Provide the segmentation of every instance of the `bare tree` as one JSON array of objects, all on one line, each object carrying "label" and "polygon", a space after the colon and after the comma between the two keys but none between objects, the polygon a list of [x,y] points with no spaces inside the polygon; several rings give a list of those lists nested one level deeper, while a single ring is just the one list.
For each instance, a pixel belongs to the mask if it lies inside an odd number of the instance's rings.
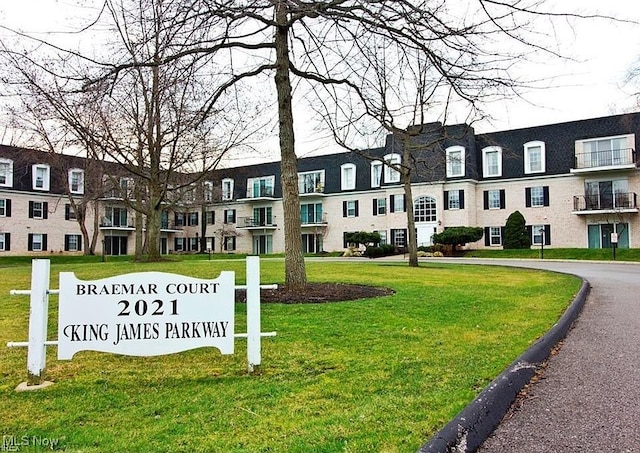
[{"label": "bare tree", "polygon": [[[120,166],[120,175],[131,179],[132,185],[125,187],[111,180],[111,188],[120,190],[121,201],[136,212],[136,256],[140,258],[145,242],[149,260],[160,260],[160,235],[162,211],[177,203],[182,189],[195,183],[217,165],[225,152],[237,146],[257,128],[251,124],[258,110],[246,107],[237,86],[225,96],[219,90],[222,70],[216,62],[213,53],[192,58],[166,60],[175,49],[200,40],[197,26],[188,20],[192,13],[184,4],[159,0],[107,0],[94,28],[106,27],[110,41],[107,54],[91,55],[58,48],[36,40],[39,45],[50,51],[47,56],[36,50],[23,52],[5,47],[2,55],[12,69],[8,77],[17,94],[37,108],[31,111],[38,116],[46,109],[47,118],[63,130],[64,140],[57,140],[57,144],[76,145],[92,159],[110,162]],[[103,37],[96,29],[88,28],[90,38]]]}]

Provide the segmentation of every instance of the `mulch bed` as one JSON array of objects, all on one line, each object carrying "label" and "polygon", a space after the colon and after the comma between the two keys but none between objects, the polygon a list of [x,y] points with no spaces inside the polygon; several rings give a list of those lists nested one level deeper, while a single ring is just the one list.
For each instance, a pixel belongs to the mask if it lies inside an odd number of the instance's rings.
[{"label": "mulch bed", "polygon": [[[261,289],[261,303],[267,303],[301,304],[304,303],[323,303],[354,300],[392,295],[394,291],[388,288],[363,285],[332,283],[308,283],[302,291],[290,289],[283,285],[279,285],[277,289]],[[236,290],[236,301],[241,302],[246,302],[246,290]]]}]

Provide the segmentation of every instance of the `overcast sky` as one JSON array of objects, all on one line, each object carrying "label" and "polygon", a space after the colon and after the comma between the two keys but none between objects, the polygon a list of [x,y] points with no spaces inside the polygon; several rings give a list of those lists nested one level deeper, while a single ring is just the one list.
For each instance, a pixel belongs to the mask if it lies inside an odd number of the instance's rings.
[{"label": "overcast sky", "polygon": [[[561,61],[555,60],[552,64],[521,66],[520,70],[548,79],[548,88],[533,90],[525,93],[525,100],[513,99],[495,103],[488,108],[494,119],[491,123],[485,122],[476,125],[476,132],[486,132],[554,123],[602,116],[629,111],[640,111],[633,93],[640,88],[640,81],[634,86],[624,83],[626,75],[630,68],[640,57],[640,0],[555,0],[563,10],[596,13],[613,16],[638,23],[619,23],[603,20],[577,22],[574,26],[556,30],[560,41],[558,51],[564,55],[572,57],[575,61]],[[73,0],[3,0],[0,4],[0,24],[27,30],[60,28],[68,21],[72,5],[79,3]],[[323,140],[310,138],[311,133],[297,133],[297,142],[300,148],[313,151],[326,146]]]}]

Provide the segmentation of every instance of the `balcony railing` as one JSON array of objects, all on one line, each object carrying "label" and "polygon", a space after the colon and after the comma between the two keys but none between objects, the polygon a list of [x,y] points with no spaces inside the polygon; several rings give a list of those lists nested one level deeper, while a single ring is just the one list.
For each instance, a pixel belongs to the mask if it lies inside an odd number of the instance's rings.
[{"label": "balcony railing", "polygon": [[600,167],[611,167],[631,165],[636,165],[636,153],[634,149],[630,148],[620,149],[594,152],[580,153],[576,153],[575,158],[575,169],[586,169]]},{"label": "balcony railing", "polygon": [[240,228],[274,228],[277,226],[275,222],[275,217],[269,218],[241,217],[237,219],[237,226]]},{"label": "balcony railing", "polygon": [[322,213],[321,215],[316,215],[308,216],[301,218],[301,226],[320,225],[327,224],[327,217],[326,213]]},{"label": "balcony railing", "polygon": [[262,187],[258,189],[253,187],[249,187],[247,191],[247,198],[274,198],[274,191],[273,187]]},{"label": "balcony railing", "polygon": [[315,185],[305,184],[299,184],[299,193],[300,195],[323,194],[324,192],[324,185],[320,184]]},{"label": "balcony railing", "polygon": [[636,193],[616,193],[614,194],[586,195],[574,196],[574,211],[582,211],[625,210],[636,210],[638,209]]},{"label": "balcony railing", "polygon": [[185,226],[181,223],[172,222],[163,220],[161,223],[161,229],[164,230],[182,230]]},{"label": "balcony railing", "polygon": [[135,227],[132,223],[130,226],[126,220],[122,221],[118,219],[113,219],[106,217],[101,217],[99,228],[121,228],[134,229]]}]

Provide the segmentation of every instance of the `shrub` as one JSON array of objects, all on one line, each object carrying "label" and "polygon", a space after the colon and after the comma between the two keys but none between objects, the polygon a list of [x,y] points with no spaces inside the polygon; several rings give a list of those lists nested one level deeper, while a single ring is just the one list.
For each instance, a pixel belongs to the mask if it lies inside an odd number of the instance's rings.
[{"label": "shrub", "polygon": [[505,227],[504,239],[503,243],[504,249],[527,249],[531,247],[530,238],[526,226],[526,222],[524,216],[518,211],[514,211],[507,219]]},{"label": "shrub", "polygon": [[[470,242],[475,242],[482,238],[483,234],[483,229],[480,227],[451,227],[445,229],[443,232],[433,235],[433,241],[437,244],[453,246],[454,251],[456,246],[460,245],[464,245]],[[441,249],[433,249],[433,251],[444,251]]]}]

